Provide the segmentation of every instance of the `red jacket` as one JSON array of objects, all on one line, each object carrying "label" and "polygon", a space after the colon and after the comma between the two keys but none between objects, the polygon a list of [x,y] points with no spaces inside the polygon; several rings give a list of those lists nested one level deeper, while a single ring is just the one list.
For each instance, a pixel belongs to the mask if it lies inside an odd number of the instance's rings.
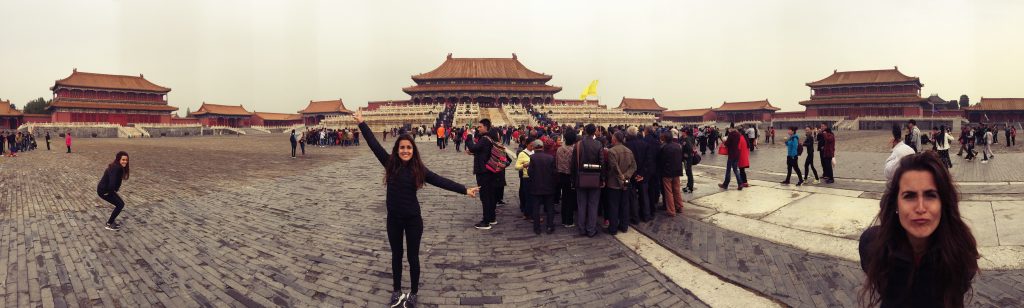
[{"label": "red jacket", "polygon": [[749,155],[750,153],[747,144],[746,137],[741,135],[739,141],[740,139],[739,146],[739,153],[738,168],[750,168]]}]

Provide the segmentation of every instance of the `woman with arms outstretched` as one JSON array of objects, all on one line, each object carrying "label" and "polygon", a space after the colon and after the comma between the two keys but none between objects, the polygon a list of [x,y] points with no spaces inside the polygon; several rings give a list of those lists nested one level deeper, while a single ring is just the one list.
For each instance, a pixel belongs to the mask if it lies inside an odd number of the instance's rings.
[{"label": "woman with arms outstretched", "polygon": [[[364,120],[361,110],[355,113],[354,117],[372,152],[384,167],[384,184],[386,185],[387,233],[392,253],[393,292],[389,301],[390,307],[415,307],[417,302],[418,282],[420,269],[418,255],[423,226],[419,202],[415,193],[427,183],[446,190],[475,197],[479,187],[469,188],[434,173],[424,166],[412,135],[406,134],[399,135],[390,154],[381,146]],[[407,243],[411,282],[411,292],[407,295],[401,292],[401,281],[403,245],[403,234],[407,239]]]}]

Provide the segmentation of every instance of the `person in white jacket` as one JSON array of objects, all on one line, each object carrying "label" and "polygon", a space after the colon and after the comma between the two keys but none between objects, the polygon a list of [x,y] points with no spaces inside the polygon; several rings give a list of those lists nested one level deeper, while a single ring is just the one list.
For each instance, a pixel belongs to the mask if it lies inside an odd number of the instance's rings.
[{"label": "person in white jacket", "polygon": [[933,137],[933,142],[938,153],[942,161],[948,169],[952,167],[951,160],[949,156],[949,150],[953,141],[956,140],[946,129],[944,125],[939,128],[937,133]]},{"label": "person in white jacket", "polygon": [[894,136],[894,139],[889,143],[892,148],[892,153],[886,160],[884,167],[884,171],[887,181],[891,181],[894,174],[899,165],[899,161],[904,157],[909,155],[916,154],[915,150],[901,140],[901,136]]}]

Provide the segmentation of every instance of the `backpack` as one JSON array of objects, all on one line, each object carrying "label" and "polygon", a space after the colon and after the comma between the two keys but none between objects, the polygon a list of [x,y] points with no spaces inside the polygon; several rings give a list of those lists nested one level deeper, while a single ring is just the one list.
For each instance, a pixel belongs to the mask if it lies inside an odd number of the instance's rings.
[{"label": "backpack", "polygon": [[511,161],[505,151],[505,147],[495,142],[490,138],[485,136],[485,138],[492,143],[492,147],[490,155],[485,167],[489,171],[493,173],[499,173],[503,171],[509,164],[510,166]]},{"label": "backpack", "polygon": [[802,156],[804,151],[804,146],[800,145],[798,145],[798,152],[797,156]]},{"label": "backpack", "polygon": [[701,162],[702,158],[696,150],[691,154],[690,161],[691,161],[691,165],[697,165]]}]

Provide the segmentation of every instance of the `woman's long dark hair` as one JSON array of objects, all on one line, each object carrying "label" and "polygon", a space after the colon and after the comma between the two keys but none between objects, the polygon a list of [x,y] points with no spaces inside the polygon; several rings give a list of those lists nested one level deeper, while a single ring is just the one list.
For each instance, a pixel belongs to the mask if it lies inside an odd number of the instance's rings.
[{"label": "woman's long dark hair", "polygon": [[946,136],[946,129],[944,125],[942,125],[941,127],[940,125],[939,133],[935,138],[934,142],[936,142],[940,146],[946,146],[946,141],[947,143]]},{"label": "woman's long dark hair", "polygon": [[[422,162],[413,136],[409,134],[401,134],[395,141],[393,148],[385,166],[384,184],[388,184],[393,183],[397,175],[402,168],[411,168],[410,170],[414,180],[417,189],[421,188],[425,180],[426,168]],[[398,154],[399,150],[399,143],[404,140],[410,142],[413,148],[413,154],[411,159],[407,162],[402,161]]]},{"label": "woman's long dark hair", "polygon": [[[979,256],[976,241],[969,228],[962,220],[958,205],[959,195],[951,175],[935,152],[928,151],[920,154],[909,155],[900,160],[900,164],[881,199],[880,222],[880,230],[868,246],[866,254],[871,262],[866,265],[866,280],[860,294],[861,302],[873,307],[888,295],[891,270],[890,266],[895,263],[894,250],[912,251],[906,231],[900,223],[898,210],[899,184],[901,176],[908,171],[924,171],[932,173],[941,204],[941,215],[939,224],[928,240],[928,251],[935,251],[936,271],[935,294],[940,294],[943,307],[964,307],[964,294],[971,290],[971,281],[978,270],[977,260]],[[903,286],[902,296],[910,293],[911,285]]]},{"label": "woman's long dark hair", "polygon": [[108,168],[118,168],[123,170],[122,179],[128,179],[130,176],[130,160],[123,168],[120,164],[121,157],[126,157],[130,155],[125,151],[119,151],[116,155],[115,159],[112,163],[108,165]]}]

